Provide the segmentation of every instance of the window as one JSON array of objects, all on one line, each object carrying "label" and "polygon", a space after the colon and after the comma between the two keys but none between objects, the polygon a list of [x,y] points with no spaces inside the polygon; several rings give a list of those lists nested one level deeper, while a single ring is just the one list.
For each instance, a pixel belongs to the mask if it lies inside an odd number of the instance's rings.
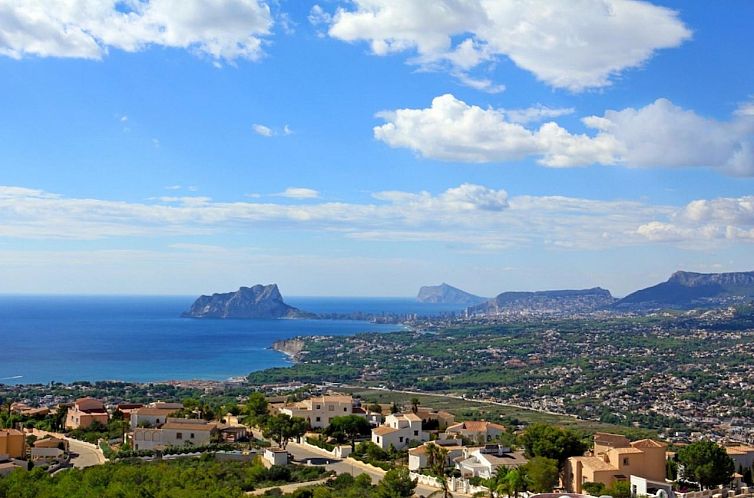
[{"label": "window", "polygon": [[414,431],[414,436],[418,436],[419,435],[419,431],[417,430]]},{"label": "window", "polygon": [[321,417],[316,417],[316,421],[319,422],[321,421]]},{"label": "window", "polygon": [[321,409],[321,405],[317,404],[319,405],[316,405],[316,409],[319,410]]},{"label": "window", "polygon": [[328,405],[328,411],[334,411],[335,409],[336,408],[332,405]]},{"label": "window", "polygon": [[179,432],[177,433],[176,434],[176,439],[181,440],[182,438],[182,434],[183,433]]},{"label": "window", "polygon": [[403,436],[399,437],[399,442],[402,443],[403,443],[403,437],[401,437]]},{"label": "window", "polygon": [[623,460],[623,464],[624,466],[628,466],[629,464],[629,459],[628,457],[624,457]]},{"label": "window", "polygon": [[344,409],[344,412],[347,412],[347,407],[344,407],[343,411]]},{"label": "window", "polygon": [[191,433],[190,436],[191,439],[194,439],[195,437],[194,433]]}]

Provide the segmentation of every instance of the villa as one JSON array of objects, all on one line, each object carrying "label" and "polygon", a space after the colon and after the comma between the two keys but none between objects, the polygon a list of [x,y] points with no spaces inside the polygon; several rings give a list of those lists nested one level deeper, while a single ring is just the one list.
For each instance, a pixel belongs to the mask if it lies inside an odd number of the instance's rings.
[{"label": "villa", "polygon": [[632,475],[649,481],[664,482],[666,473],[666,444],[647,439],[631,442],[624,436],[605,433],[595,433],[594,438],[594,447],[590,455],[586,456],[569,458],[565,467],[565,476],[564,483],[570,492],[582,493],[584,483],[589,482],[601,483],[608,487],[617,481],[629,481]]},{"label": "villa", "polygon": [[306,419],[311,428],[327,428],[330,424],[331,419],[338,416],[355,415],[365,416],[365,412],[359,409],[355,406],[353,398],[347,395],[325,395],[310,398],[294,404],[287,404],[278,408],[279,413],[295,417],[300,417]]},{"label": "villa", "polygon": [[501,425],[484,421],[465,421],[448,427],[445,432],[449,436],[457,436],[484,444],[497,438],[505,432],[505,427]]},{"label": "villa", "polygon": [[26,440],[23,432],[15,429],[0,429],[0,455],[5,455],[11,458],[24,458],[26,453]]},{"label": "villa", "polygon": [[429,433],[422,431],[422,419],[417,415],[413,413],[406,413],[404,414],[393,414],[386,416],[384,424],[372,430],[372,442],[381,448],[386,450],[392,446],[396,449],[402,449],[408,446],[410,441],[416,441],[423,442],[429,440]]},{"label": "villa", "polygon": [[464,457],[460,459],[456,459],[456,467],[465,478],[478,477],[486,479],[491,478],[495,473],[499,467],[516,468],[529,462],[521,451],[511,451],[511,449],[498,445],[487,445],[483,447],[471,448],[465,448]]},{"label": "villa", "polygon": [[86,428],[96,422],[106,426],[109,421],[109,415],[103,403],[99,400],[90,397],[87,397],[76,400],[73,406],[69,408],[66,417],[65,427],[68,429]]},{"label": "villa", "polygon": [[170,447],[193,446],[207,446],[212,440],[212,436],[217,433],[217,423],[203,420],[193,419],[169,418],[161,426],[154,428],[136,427],[131,436],[133,448],[137,450],[160,450]]}]

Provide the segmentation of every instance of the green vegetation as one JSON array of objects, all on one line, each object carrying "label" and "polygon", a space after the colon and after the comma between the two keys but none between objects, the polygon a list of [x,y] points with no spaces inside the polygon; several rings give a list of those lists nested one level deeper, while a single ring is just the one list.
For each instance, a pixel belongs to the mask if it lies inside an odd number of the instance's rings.
[{"label": "green vegetation", "polygon": [[699,441],[681,448],[678,452],[678,459],[685,469],[685,480],[698,483],[706,488],[718,485],[726,485],[732,480],[734,469],[734,464],[732,460],[727,454],[724,448],[711,441]]},{"label": "green vegetation", "polygon": [[305,419],[298,417],[291,417],[285,414],[278,414],[267,418],[263,428],[263,433],[265,437],[273,440],[281,448],[285,449],[289,439],[293,438],[298,439],[302,437],[308,428],[308,424]]},{"label": "green vegetation", "polygon": [[371,434],[371,426],[367,420],[363,417],[355,415],[348,415],[331,418],[330,424],[326,429],[325,433],[333,437],[340,443],[349,440],[353,449],[355,450],[355,440],[360,436],[366,436]]},{"label": "green vegetation", "polygon": [[519,438],[519,442],[523,447],[527,458],[542,457],[553,460],[557,463],[559,469],[562,469],[566,461],[569,457],[583,455],[587,448],[587,444],[582,441],[577,434],[572,431],[558,427],[541,424],[530,425]]},{"label": "green vegetation", "polygon": [[246,491],[293,482],[304,482],[322,478],[325,471],[317,467],[292,466],[265,468],[261,463],[217,462],[209,456],[202,459],[183,459],[169,462],[165,461],[146,463],[135,461],[102,465],[81,470],[73,469],[51,476],[39,468],[30,472],[16,471],[0,479],[0,498],[140,498],[144,497],[163,498],[229,498],[242,497]]}]

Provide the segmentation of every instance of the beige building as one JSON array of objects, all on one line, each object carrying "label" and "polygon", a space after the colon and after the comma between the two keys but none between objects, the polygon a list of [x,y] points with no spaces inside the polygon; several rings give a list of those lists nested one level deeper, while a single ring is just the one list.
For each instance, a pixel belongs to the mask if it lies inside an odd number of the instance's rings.
[{"label": "beige building", "polygon": [[754,447],[743,445],[738,445],[734,446],[729,446],[725,448],[728,455],[734,462],[736,472],[740,472],[748,468],[752,468],[754,464]]},{"label": "beige building", "polygon": [[25,458],[26,452],[26,442],[24,433],[15,429],[0,429],[0,455],[6,455],[11,458]]},{"label": "beige building", "polygon": [[138,427],[149,428],[155,428],[166,422],[169,416],[181,409],[179,408],[156,408],[147,406],[135,409],[130,412],[130,426],[132,431]]},{"label": "beige building", "polygon": [[381,448],[386,450],[392,446],[396,449],[402,449],[409,445],[409,441],[416,441],[423,442],[429,440],[429,433],[422,431],[422,419],[414,413],[407,413],[403,414],[392,414],[386,417],[384,424],[372,430],[372,442]]},{"label": "beige building", "polygon": [[330,420],[335,417],[350,415],[358,415],[365,416],[364,410],[355,410],[353,400],[351,396],[343,395],[325,395],[310,398],[294,404],[288,404],[278,408],[279,412],[294,417],[304,418],[309,424],[310,428],[327,428],[330,424]]},{"label": "beige building", "polygon": [[465,448],[461,445],[461,441],[456,438],[451,440],[438,440],[424,443],[423,445],[408,450],[408,469],[415,472],[427,467],[429,465],[428,456],[429,450],[428,445],[436,444],[447,451],[446,467],[450,467],[455,459],[463,456]]},{"label": "beige building", "polygon": [[133,430],[132,437],[132,445],[135,450],[160,450],[170,447],[195,446],[204,446],[212,442],[212,437],[217,431],[217,424],[213,422],[208,422],[204,420],[192,419],[168,418],[166,422],[157,428],[138,427]]},{"label": "beige building", "polygon": [[106,426],[109,420],[109,415],[103,403],[96,399],[89,397],[85,397],[75,401],[73,407],[69,408],[67,413],[65,427],[69,429],[85,428],[96,422]]},{"label": "beige building", "polygon": [[574,457],[569,458],[565,467],[565,485],[570,492],[581,493],[585,482],[595,482],[610,486],[616,481],[628,481],[632,475],[651,481],[664,482],[666,473],[666,444],[647,439],[631,442],[625,436],[603,433],[597,433],[594,437],[594,447],[590,456]]},{"label": "beige building", "polygon": [[506,431],[505,427],[501,425],[485,421],[465,421],[448,427],[445,432],[449,436],[459,436],[483,444],[499,437]]}]

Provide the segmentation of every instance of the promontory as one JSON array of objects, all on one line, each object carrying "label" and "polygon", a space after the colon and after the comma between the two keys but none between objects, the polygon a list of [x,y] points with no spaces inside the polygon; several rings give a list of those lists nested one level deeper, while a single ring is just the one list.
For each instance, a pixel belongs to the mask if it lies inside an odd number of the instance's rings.
[{"label": "promontory", "polygon": [[188,311],[180,316],[194,318],[221,318],[254,319],[301,318],[306,318],[314,316],[285,303],[276,284],[262,285],[258,284],[251,287],[241,287],[238,291],[226,293],[217,293],[210,295],[202,295],[195,301]]}]

